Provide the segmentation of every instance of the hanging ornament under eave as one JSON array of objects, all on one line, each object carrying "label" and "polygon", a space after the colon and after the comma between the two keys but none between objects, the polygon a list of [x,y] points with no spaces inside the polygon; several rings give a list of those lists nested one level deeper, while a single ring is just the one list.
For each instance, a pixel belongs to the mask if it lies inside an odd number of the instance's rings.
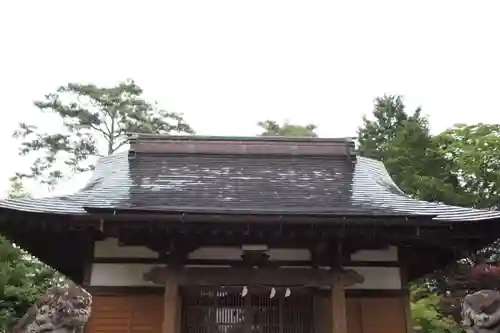
[{"label": "hanging ornament under eave", "polygon": [[241,293],[241,296],[244,297],[248,294],[248,288],[245,286],[244,286]]},{"label": "hanging ornament under eave", "polygon": [[289,297],[291,295],[291,291],[290,288],[286,288],[285,295],[285,297]]},{"label": "hanging ornament under eave", "polygon": [[274,297],[276,294],[276,290],[273,286],[271,290],[270,297],[269,297],[270,299],[274,298]]}]

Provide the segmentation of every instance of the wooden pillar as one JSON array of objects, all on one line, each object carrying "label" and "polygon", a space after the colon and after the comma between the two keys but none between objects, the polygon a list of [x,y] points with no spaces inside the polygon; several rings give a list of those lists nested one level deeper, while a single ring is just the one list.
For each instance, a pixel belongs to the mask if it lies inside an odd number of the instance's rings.
[{"label": "wooden pillar", "polygon": [[171,270],[166,278],[164,298],[164,311],[162,329],[162,333],[177,333],[176,330],[178,327],[178,318],[177,314],[180,310],[178,309],[179,299],[179,289],[178,276],[174,272],[174,270]]},{"label": "wooden pillar", "polygon": [[182,304],[183,300],[182,296],[179,295],[179,291],[178,294],[177,302],[176,321],[176,333],[180,333],[182,329],[182,309],[183,305]]},{"label": "wooden pillar", "polygon": [[346,302],[345,287],[344,278],[343,274],[338,274],[336,277],[331,289],[332,318],[332,333],[347,333],[347,323]]},{"label": "wooden pillar", "polygon": [[398,255],[399,259],[402,264],[400,267],[400,272],[401,286],[404,291],[404,295],[402,299],[405,313],[406,327],[406,333],[414,333],[414,326],[411,309],[410,290],[408,278],[409,267],[408,263],[409,259],[408,252],[400,247],[398,249]]},{"label": "wooden pillar", "polygon": [[[243,300],[244,304],[244,316],[243,333],[251,333],[252,331],[252,323],[254,315],[251,302],[251,295],[246,295]],[[280,329],[281,331],[281,326]]]}]

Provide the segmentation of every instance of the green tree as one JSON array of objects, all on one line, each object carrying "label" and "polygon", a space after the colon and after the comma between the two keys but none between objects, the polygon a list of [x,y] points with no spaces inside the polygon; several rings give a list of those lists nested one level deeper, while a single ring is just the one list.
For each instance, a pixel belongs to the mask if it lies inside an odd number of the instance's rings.
[{"label": "green tree", "polygon": [[[397,95],[386,95],[375,99],[373,112],[371,117],[363,117],[363,125],[358,130],[358,147],[360,155],[383,161],[389,173],[396,183],[404,192],[417,199],[442,202],[449,204],[466,204],[456,175],[450,172],[453,161],[444,157],[437,141],[430,133],[427,120],[419,107],[411,113],[407,113],[402,97]],[[440,271],[437,275],[441,279],[415,283],[412,287],[412,312],[417,332],[454,332],[457,327],[442,308],[443,295],[430,291],[429,287],[448,281],[449,276]]]},{"label": "green tree", "polygon": [[297,137],[317,137],[317,134],[315,132],[316,126],[312,124],[304,125],[306,126],[292,124],[285,122],[282,126],[273,120],[267,120],[258,122],[258,126],[262,128],[263,132],[259,135],[264,136],[274,136]]},{"label": "green tree", "polygon": [[43,100],[35,102],[35,106],[42,112],[54,115],[61,120],[62,130],[54,133],[46,133],[33,124],[21,123],[18,130],[14,131],[14,137],[23,139],[20,150],[21,155],[33,154],[36,158],[29,173],[20,173],[16,175],[19,179],[28,178],[36,179],[52,187],[62,178],[75,173],[93,170],[96,157],[112,154],[127,143],[127,133],[154,133],[159,134],[182,133],[193,133],[191,127],[186,123],[181,115],[160,109],[157,104],[146,101],[143,96],[143,89],[132,80],[127,80],[111,87],[99,87],[93,84],[70,83],[57,89],[54,93],[48,94]]},{"label": "green tree", "polygon": [[[24,315],[27,310],[35,301],[39,296],[45,293],[47,289],[56,284],[60,283],[64,283],[64,277],[54,270],[11,243],[4,237],[0,235],[0,332],[4,333],[20,318]],[[17,182],[12,182],[10,197],[20,198],[27,195],[21,183]]]},{"label": "green tree", "polygon": [[[479,124],[471,125],[458,124],[440,134],[436,138],[441,154],[450,162],[448,172],[458,178],[461,190],[462,201],[465,205],[480,208],[500,209],[500,125],[494,124]],[[436,289],[442,294],[447,295],[448,303],[442,310],[456,315],[462,295],[467,292],[483,289],[499,289],[500,283],[500,240],[499,240],[451,266],[440,274],[434,274],[433,281]]]},{"label": "green tree", "polygon": [[467,205],[479,208],[489,208],[500,209],[500,125],[496,124],[480,124],[468,125],[462,124],[456,125],[437,136],[437,141],[442,154],[449,162],[450,170],[448,171],[458,178]]},{"label": "green tree", "polygon": [[422,115],[420,107],[412,113],[407,113],[402,97],[397,95],[386,95],[375,99],[372,117],[363,117],[363,124],[358,130],[358,142],[360,155],[377,159],[383,161],[390,175],[402,190],[413,197],[428,201],[444,202],[448,204],[461,204],[462,199],[459,184],[456,176],[448,172],[450,165],[450,161],[444,158],[437,144],[429,131],[427,118]]}]

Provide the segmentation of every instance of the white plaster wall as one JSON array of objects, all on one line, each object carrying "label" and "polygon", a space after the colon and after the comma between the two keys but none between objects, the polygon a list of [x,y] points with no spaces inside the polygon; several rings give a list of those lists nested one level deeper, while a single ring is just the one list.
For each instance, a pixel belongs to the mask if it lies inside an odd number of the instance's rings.
[{"label": "white plaster wall", "polygon": [[230,260],[241,260],[242,250],[238,248],[226,247],[202,247],[190,253],[189,259],[209,259]]},{"label": "white plaster wall", "polygon": [[96,241],[94,245],[94,257],[97,258],[157,258],[158,254],[146,247],[140,246],[119,246],[117,238],[108,238],[102,241]]},{"label": "white plaster wall", "polygon": [[[117,238],[109,238],[105,240],[95,242],[94,255],[95,258],[157,258],[158,254],[146,247],[138,246],[119,246]],[[234,247],[206,247],[195,250],[191,253],[189,259],[208,259],[231,260],[241,260],[242,249]],[[351,255],[351,261],[398,261],[398,251],[396,247],[390,247],[386,249],[376,250],[361,250]],[[267,252],[270,256],[270,260],[301,260],[308,261],[311,257],[309,249],[288,249],[272,248]]]},{"label": "white plaster wall", "polygon": [[90,282],[91,286],[156,286],[151,282],[145,281],[143,278],[143,274],[147,272],[156,265],[150,264],[106,264],[102,263],[96,264],[96,263],[92,265],[92,270]]},{"label": "white plaster wall", "polygon": [[401,281],[400,268],[398,267],[344,267],[347,269],[352,269],[356,271],[365,278],[364,283],[360,284],[356,284],[348,287],[348,289],[402,289]]},{"label": "white plaster wall", "polygon": [[[148,264],[113,264],[95,263],[92,268],[91,285],[96,286],[154,286],[154,283],[143,281],[143,274],[156,265]],[[348,289],[401,289],[401,281],[399,268],[395,267],[345,267],[355,270],[366,278],[364,283],[351,286]]]},{"label": "white plaster wall", "polygon": [[398,261],[398,248],[395,246],[391,246],[386,249],[370,250],[361,250],[351,254],[351,260],[354,261]]}]

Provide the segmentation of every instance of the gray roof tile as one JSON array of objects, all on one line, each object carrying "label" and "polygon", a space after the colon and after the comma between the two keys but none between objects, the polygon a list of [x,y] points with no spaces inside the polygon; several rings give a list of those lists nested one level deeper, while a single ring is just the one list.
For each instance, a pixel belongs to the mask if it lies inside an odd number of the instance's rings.
[{"label": "gray roof tile", "polygon": [[458,207],[412,199],[396,186],[381,162],[357,156],[353,162],[348,157],[276,156],[221,155],[137,154],[132,159],[124,152],[100,160],[90,180],[84,188],[72,195],[38,199],[11,199],[0,201],[0,208],[30,212],[60,214],[88,214],[85,208],[138,209],[189,212],[278,213],[283,215],[297,213],[344,215],[393,215],[414,216],[427,215],[437,220],[448,221],[470,221],[500,218],[500,211],[492,211]]}]

